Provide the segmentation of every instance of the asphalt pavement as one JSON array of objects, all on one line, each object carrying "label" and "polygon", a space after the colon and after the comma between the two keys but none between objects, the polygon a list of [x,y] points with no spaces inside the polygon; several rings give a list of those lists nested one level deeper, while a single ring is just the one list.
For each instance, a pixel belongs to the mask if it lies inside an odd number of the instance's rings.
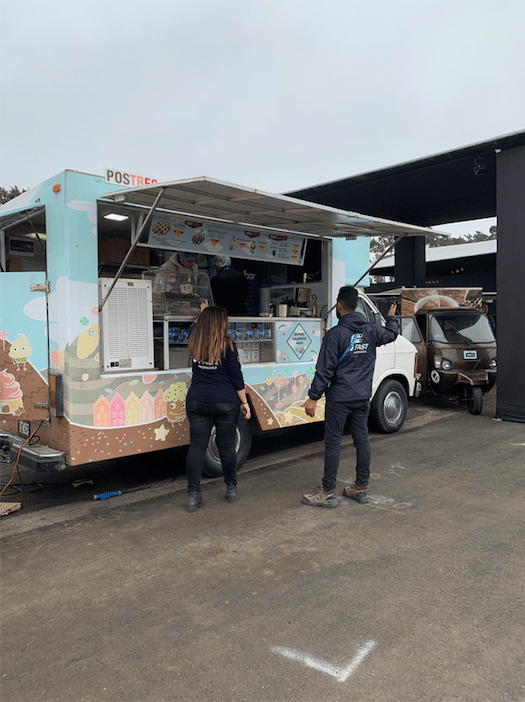
[{"label": "asphalt pavement", "polygon": [[[243,702],[376,701],[387,702],[524,700],[524,562],[525,424],[494,421],[495,392],[490,394],[480,417],[441,399],[412,401],[404,428],[394,436],[372,435],[372,474],[369,506],[340,497],[337,510],[303,506],[300,498],[320,481],[323,459],[319,430],[264,440],[239,475],[239,502],[229,505],[220,479],[204,481],[207,504],[192,515],[185,511],[185,483],[181,456],[152,464],[144,475],[85,473],[94,483],[71,487],[72,474],[56,476],[57,488],[38,487],[38,474],[16,476],[25,508],[2,519],[2,559],[1,702]],[[338,490],[353,480],[354,451],[349,435],[344,440]],[[92,492],[116,483],[130,491],[104,502],[92,500]]]}]

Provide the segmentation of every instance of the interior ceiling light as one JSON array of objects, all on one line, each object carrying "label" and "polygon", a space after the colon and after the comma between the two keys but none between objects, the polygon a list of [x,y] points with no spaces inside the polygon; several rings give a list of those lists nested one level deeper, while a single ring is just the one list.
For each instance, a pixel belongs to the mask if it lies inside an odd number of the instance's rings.
[{"label": "interior ceiling light", "polygon": [[129,217],[127,216],[122,215],[114,213],[111,213],[104,216],[105,220],[106,219],[117,221],[123,221],[129,219]]}]

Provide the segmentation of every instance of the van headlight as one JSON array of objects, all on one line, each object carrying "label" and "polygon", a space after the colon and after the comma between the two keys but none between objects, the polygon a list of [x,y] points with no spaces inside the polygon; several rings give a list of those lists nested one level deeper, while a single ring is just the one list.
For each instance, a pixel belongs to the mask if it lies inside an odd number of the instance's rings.
[{"label": "van headlight", "polygon": [[435,368],[446,371],[450,371],[453,367],[453,363],[449,359],[438,356],[434,356],[434,364]]},{"label": "van headlight", "polygon": [[497,358],[495,357],[491,359],[490,359],[488,364],[489,368],[493,370],[497,369]]}]

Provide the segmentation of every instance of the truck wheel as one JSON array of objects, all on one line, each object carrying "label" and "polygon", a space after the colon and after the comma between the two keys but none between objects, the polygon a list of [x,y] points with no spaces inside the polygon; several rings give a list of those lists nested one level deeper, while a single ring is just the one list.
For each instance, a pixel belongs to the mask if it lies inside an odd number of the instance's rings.
[{"label": "truck wheel", "polygon": [[[235,450],[237,457],[237,467],[240,468],[245,461],[251,448],[252,438],[250,427],[248,421],[241,416],[239,416],[236,429]],[[203,471],[204,477],[212,478],[219,477],[223,475],[220,457],[216,442],[216,430],[213,426],[208,446],[205,455],[205,461]]]},{"label": "truck wheel", "polygon": [[393,433],[399,430],[403,424],[405,420],[408,405],[406,392],[401,383],[395,380],[386,380],[381,385],[377,391],[372,401],[370,410],[369,421],[370,425],[375,429],[383,433]]},{"label": "truck wheel", "polygon": [[483,394],[480,386],[472,386],[468,395],[467,404],[468,409],[471,414],[476,415],[481,414],[483,407]]}]

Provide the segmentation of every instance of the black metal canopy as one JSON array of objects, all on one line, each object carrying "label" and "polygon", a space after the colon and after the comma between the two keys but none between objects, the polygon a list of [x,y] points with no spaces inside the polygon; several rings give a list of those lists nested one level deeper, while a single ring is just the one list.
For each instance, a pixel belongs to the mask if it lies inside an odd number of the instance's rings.
[{"label": "black metal canopy", "polygon": [[292,197],[322,204],[335,208],[355,211],[374,216],[427,227],[446,223],[491,217],[496,215],[496,153],[525,145],[525,130],[436,155],[371,172],[287,193]]}]

